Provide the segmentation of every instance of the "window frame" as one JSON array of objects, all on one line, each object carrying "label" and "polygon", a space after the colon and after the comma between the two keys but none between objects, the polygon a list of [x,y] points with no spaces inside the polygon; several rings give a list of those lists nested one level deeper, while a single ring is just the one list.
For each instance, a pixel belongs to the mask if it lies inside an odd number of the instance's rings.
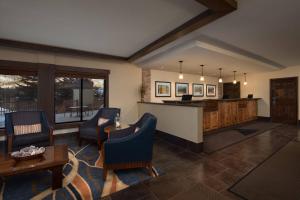
[{"label": "window frame", "polygon": [[[55,77],[58,75],[63,76],[61,75],[75,76],[85,78],[104,79],[104,106],[107,107],[109,106],[109,78],[110,70],[102,69],[98,68],[80,67],[60,65],[44,63],[23,62],[17,61],[4,60],[0,60],[0,74],[11,75],[33,75],[38,77],[38,99],[37,97],[38,110],[44,110],[48,118],[50,124],[53,124],[55,129],[75,128],[84,121],[78,122],[69,122],[55,123]],[[0,129],[0,134],[4,132],[5,127]]]},{"label": "window frame", "polygon": [[[106,102],[106,83],[106,79],[104,78],[99,78],[99,76],[96,78],[90,78],[93,76],[86,78],[88,77],[82,78],[84,77],[68,76],[62,76],[65,77],[71,77],[80,79],[80,89],[79,87],[80,94],[79,99],[80,97],[80,120],[64,122],[56,122],[56,113],[54,113],[54,120],[55,124],[59,124],[72,123],[78,123],[88,121],[88,119],[84,120],[83,117],[83,80],[86,79],[100,79],[104,80],[104,107],[107,107]],[[56,87],[54,87],[54,106],[56,106],[56,98],[55,94],[56,90]],[[57,77],[56,75],[55,78],[56,79],[58,77],[63,77],[59,75],[59,72]]]}]

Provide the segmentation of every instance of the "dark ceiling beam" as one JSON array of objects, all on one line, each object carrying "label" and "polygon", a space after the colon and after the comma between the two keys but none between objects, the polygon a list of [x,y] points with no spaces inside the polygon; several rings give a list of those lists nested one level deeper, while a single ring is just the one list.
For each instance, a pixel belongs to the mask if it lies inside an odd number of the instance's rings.
[{"label": "dark ceiling beam", "polygon": [[237,2],[234,0],[194,0],[196,1],[207,7],[207,8],[216,12],[229,11],[233,11],[237,9]]},{"label": "dark ceiling beam", "polygon": [[128,61],[132,62],[164,46],[165,45],[170,43],[182,37],[187,34],[204,26],[208,24],[237,9],[237,4],[235,0],[195,0],[200,3],[208,8],[208,9],[175,29],[166,34],[161,37],[135,53],[128,57]]},{"label": "dark ceiling beam", "polygon": [[41,44],[32,43],[19,41],[4,39],[0,39],[0,46],[23,49],[30,50],[34,50],[59,54],[63,54],[79,56],[85,56],[103,59],[122,60],[127,60],[127,58],[125,57],[118,56],[106,54],[92,52],[79,50],[67,48],[53,46]]}]

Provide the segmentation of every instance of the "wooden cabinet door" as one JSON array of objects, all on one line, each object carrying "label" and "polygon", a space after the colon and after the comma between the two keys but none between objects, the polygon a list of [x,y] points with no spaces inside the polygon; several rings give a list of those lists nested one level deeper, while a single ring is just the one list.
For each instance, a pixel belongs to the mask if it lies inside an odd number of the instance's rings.
[{"label": "wooden cabinet door", "polygon": [[218,111],[213,111],[211,112],[204,112],[203,126],[203,130],[206,131],[213,130],[219,128],[219,120]]},{"label": "wooden cabinet door", "polygon": [[211,125],[210,121],[211,123],[210,118],[210,113],[208,112],[204,112],[203,115],[203,130],[205,131],[209,131],[211,126],[210,123]]},{"label": "wooden cabinet door", "polygon": [[210,127],[213,131],[213,129],[218,129],[219,127],[219,118],[218,111],[213,111],[215,112],[210,112],[210,118],[211,120]]},{"label": "wooden cabinet door", "polygon": [[248,120],[253,120],[257,118],[257,101],[253,100],[252,101],[248,101],[247,108],[248,119],[247,117]]}]

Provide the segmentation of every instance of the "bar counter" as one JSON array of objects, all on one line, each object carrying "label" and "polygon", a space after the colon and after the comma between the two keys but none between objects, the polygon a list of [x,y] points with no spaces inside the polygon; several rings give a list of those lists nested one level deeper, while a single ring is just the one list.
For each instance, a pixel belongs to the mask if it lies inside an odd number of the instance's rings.
[{"label": "bar counter", "polygon": [[[163,106],[196,107],[201,107],[202,112],[202,117],[198,122],[204,125],[202,126],[204,134],[212,130],[226,127],[235,125],[249,121],[257,119],[257,101],[261,98],[240,98],[238,99],[206,99],[202,100],[182,101],[175,101],[167,100],[161,103],[155,102],[139,102],[140,104],[159,105]],[[151,112],[151,110],[148,111]]]}]

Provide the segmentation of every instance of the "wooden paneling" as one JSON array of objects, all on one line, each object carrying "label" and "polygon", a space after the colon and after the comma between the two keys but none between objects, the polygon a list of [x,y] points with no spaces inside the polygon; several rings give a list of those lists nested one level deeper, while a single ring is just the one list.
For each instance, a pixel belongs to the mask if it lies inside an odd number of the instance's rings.
[{"label": "wooden paneling", "polygon": [[213,104],[204,104],[203,125],[204,129],[203,127],[204,132],[217,129],[231,126],[239,124],[245,122],[249,121],[254,120],[257,118],[257,100],[255,99],[251,99],[247,100],[243,99],[244,100],[224,101],[215,101],[218,105],[218,110],[211,110],[210,107],[206,108],[205,109],[205,105],[209,105],[211,106]]},{"label": "wooden paneling", "polygon": [[219,113],[218,111],[214,111],[212,112],[204,112],[204,119],[203,117],[204,121],[203,125],[204,127],[204,131],[208,131],[213,130],[219,128]]}]

